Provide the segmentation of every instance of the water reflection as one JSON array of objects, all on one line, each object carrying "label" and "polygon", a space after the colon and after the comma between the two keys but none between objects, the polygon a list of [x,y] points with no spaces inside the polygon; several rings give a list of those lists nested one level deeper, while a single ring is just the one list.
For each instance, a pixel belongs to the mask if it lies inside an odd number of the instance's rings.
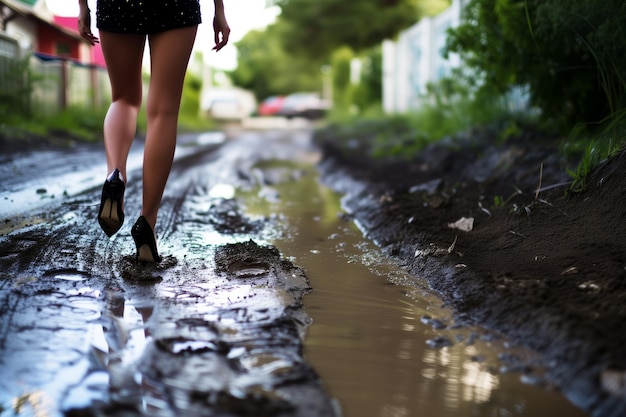
[{"label": "water reflection", "polygon": [[[99,396],[93,389],[81,391],[80,387],[93,386],[104,377],[100,374],[87,375],[91,365],[88,353],[93,349],[106,349],[107,344],[103,337],[101,303],[104,297],[101,291],[88,285],[86,274],[75,270],[50,271],[41,277],[31,276],[16,279],[15,293],[9,284],[0,288],[0,297],[6,302],[10,300],[6,307],[11,313],[0,325],[4,333],[13,336],[2,339],[2,355],[0,362],[2,377],[0,381],[0,409],[9,415],[54,416],[56,410],[68,405],[82,405]],[[56,403],[66,395],[63,405]]]},{"label": "water reflection", "polygon": [[[557,409],[559,415],[585,416],[558,393],[520,383],[519,375],[498,373],[498,353],[504,349],[502,341],[489,337],[480,329],[454,329],[450,312],[441,307],[441,300],[423,286],[414,286],[415,279],[383,257],[375,246],[364,238],[354,225],[340,218],[340,198],[318,183],[311,167],[291,167],[298,170],[308,169],[308,175],[299,176],[297,187],[293,183],[273,184],[280,199],[265,199],[263,193],[244,195],[248,212],[252,215],[266,216],[274,212],[284,213],[284,231],[269,240],[295,263],[304,268],[314,290],[304,297],[305,307],[314,320],[308,330],[306,342],[306,356],[321,376],[331,395],[339,400],[345,416],[451,416],[552,416]],[[430,347],[427,342],[440,339],[448,342],[446,347]],[[277,168],[271,163],[265,163],[264,167]]]}]

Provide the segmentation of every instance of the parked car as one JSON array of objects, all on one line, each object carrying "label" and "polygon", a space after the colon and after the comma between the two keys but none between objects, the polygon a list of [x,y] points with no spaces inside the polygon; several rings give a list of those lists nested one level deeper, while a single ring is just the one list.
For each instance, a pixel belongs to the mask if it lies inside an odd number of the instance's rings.
[{"label": "parked car", "polygon": [[330,107],[328,101],[321,99],[317,93],[300,92],[288,95],[284,99],[281,107],[277,114],[288,118],[298,117],[302,117],[310,119],[318,119],[324,117]]},{"label": "parked car", "polygon": [[251,115],[256,107],[256,101],[253,94],[249,91],[233,87],[211,87],[203,91],[201,103],[201,107],[212,119],[220,121],[241,121]]},{"label": "parked car", "polygon": [[275,115],[279,112],[282,107],[285,97],[283,96],[271,96],[263,100],[259,106],[258,111],[258,115],[263,116],[271,116]]}]

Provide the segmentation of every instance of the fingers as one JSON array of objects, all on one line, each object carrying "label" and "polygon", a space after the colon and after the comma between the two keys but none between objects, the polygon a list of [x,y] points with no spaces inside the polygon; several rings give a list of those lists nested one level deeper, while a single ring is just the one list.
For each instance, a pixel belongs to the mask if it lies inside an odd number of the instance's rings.
[{"label": "fingers", "polygon": [[[214,36],[215,46],[211,49],[216,51],[218,51],[222,49],[228,42],[230,31],[231,30],[227,27],[226,29],[217,29],[216,27]],[[221,38],[220,40],[220,36],[221,34]]]},{"label": "fingers", "polygon": [[86,40],[94,47],[95,43],[99,43],[99,39],[95,36],[93,34],[90,30],[83,29],[80,32],[81,37]]},{"label": "fingers", "polygon": [[217,10],[215,15],[213,19],[214,39],[215,45],[212,50],[218,51],[224,47],[228,43],[229,37],[231,31],[222,10]]},{"label": "fingers", "polygon": [[89,19],[85,20],[79,17],[78,27],[78,31],[81,37],[91,44],[93,46],[99,42],[98,37],[94,36],[90,28],[90,23]]}]

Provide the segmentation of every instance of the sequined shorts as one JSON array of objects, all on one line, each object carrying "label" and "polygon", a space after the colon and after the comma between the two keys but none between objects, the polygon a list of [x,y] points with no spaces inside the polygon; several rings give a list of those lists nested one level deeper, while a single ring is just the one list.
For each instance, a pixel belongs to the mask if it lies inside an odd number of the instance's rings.
[{"label": "sequined shorts", "polygon": [[97,0],[96,21],[98,29],[111,32],[134,34],[151,34],[184,27],[195,26],[201,23],[201,16],[199,0]]}]

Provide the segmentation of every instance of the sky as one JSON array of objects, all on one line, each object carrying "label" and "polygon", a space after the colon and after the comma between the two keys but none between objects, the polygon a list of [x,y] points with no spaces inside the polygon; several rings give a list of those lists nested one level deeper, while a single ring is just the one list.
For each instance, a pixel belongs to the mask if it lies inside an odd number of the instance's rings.
[{"label": "sky", "polygon": [[[204,23],[200,25],[195,45],[195,49],[203,52],[206,62],[218,69],[230,70],[235,68],[237,64],[237,54],[234,43],[241,39],[248,31],[262,28],[273,22],[279,12],[278,7],[267,7],[266,0],[223,0],[227,19],[232,32],[229,38],[229,44],[217,53],[210,50],[214,45],[212,25],[213,12],[214,8],[212,0],[200,0]],[[49,9],[55,14],[61,16],[76,16],[78,12],[78,0],[46,0]],[[92,21],[95,21],[95,0],[87,0],[92,11]],[[94,27],[94,34],[98,30]]]}]

